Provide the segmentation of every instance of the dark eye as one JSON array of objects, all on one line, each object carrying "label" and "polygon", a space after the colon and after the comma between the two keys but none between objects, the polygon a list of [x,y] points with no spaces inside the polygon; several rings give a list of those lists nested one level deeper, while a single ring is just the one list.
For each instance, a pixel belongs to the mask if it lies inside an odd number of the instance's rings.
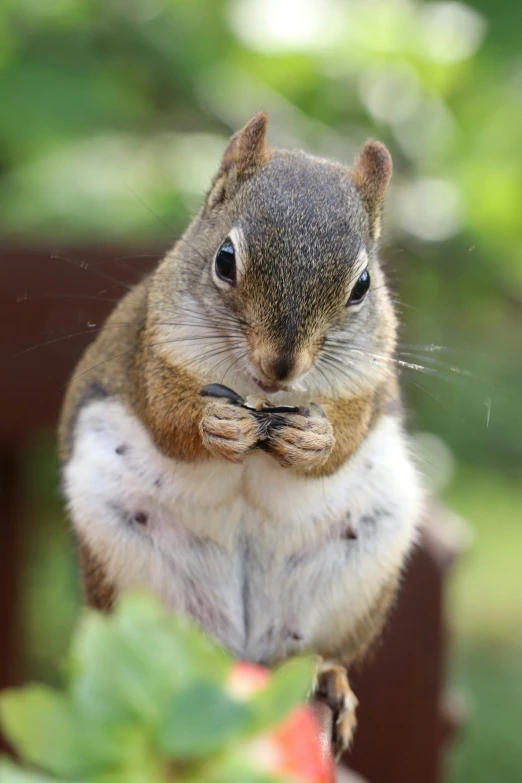
[{"label": "dark eye", "polygon": [[236,281],[236,275],[235,252],[232,243],[229,239],[226,239],[221,246],[218,251],[215,258],[215,271],[218,278],[225,282],[233,285]]},{"label": "dark eye", "polygon": [[361,274],[353,288],[348,301],[347,306],[361,303],[365,297],[370,287],[370,275],[368,270],[364,270]]}]

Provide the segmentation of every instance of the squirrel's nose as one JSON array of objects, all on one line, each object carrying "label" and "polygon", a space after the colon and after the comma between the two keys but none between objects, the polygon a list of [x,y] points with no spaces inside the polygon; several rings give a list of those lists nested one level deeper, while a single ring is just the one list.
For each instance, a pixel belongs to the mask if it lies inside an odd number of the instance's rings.
[{"label": "squirrel's nose", "polygon": [[253,366],[255,376],[266,385],[281,384],[287,383],[293,380],[309,370],[313,362],[313,357],[310,351],[306,350],[281,352],[272,350],[267,350],[263,351],[258,348],[254,348],[251,355],[251,359]]},{"label": "squirrel's nose", "polygon": [[273,363],[273,374],[277,380],[282,381],[288,377],[292,371],[294,366],[294,361],[290,356],[284,355],[275,360]]},{"label": "squirrel's nose", "polygon": [[269,380],[283,381],[288,378],[295,366],[295,362],[293,358],[288,355],[283,355],[276,358],[265,359],[260,361],[260,366],[263,373]]}]

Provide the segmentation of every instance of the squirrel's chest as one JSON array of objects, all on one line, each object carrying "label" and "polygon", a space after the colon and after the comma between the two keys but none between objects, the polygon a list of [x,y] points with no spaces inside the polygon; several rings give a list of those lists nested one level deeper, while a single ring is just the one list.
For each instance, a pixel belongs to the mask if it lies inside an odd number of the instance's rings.
[{"label": "squirrel's chest", "polygon": [[418,486],[395,423],[384,419],[356,456],[334,476],[323,479],[308,479],[291,474],[265,454],[253,455],[243,467],[215,460],[199,464],[175,463],[158,452],[141,424],[117,401],[98,401],[82,411],[77,424],[74,453],[65,470],[65,489],[74,526],[104,568],[105,575],[119,589],[142,584],[155,592],[175,611],[191,614],[208,631],[240,657],[268,661],[308,648],[320,648],[332,634],[343,632],[369,609],[386,579],[399,568],[413,538],[418,506]]}]

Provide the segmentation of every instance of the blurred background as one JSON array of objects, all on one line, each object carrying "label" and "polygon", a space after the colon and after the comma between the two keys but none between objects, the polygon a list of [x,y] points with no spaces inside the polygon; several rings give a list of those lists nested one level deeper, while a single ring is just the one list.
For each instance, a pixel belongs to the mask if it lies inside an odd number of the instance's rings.
[{"label": "blurred background", "polygon": [[[201,202],[228,137],[257,109],[270,113],[269,141],[349,162],[369,134],[388,144],[396,167],[388,198],[382,254],[402,321],[403,384],[422,467],[430,483],[452,510],[467,521],[467,551],[449,580],[447,601],[454,631],[450,676],[466,695],[470,713],[455,745],[447,778],[454,783],[514,783],[522,780],[522,5],[511,0],[473,0],[473,3],[411,0],[3,0],[0,8],[0,268],[2,316],[4,482],[10,478],[11,451],[15,444],[18,489],[6,488],[24,534],[16,538],[23,676],[56,680],[79,602],[71,540],[64,520],[52,423],[65,378],[53,367],[70,368],[127,285],[138,280],[173,242]],[[5,528],[4,551],[14,534]]]}]

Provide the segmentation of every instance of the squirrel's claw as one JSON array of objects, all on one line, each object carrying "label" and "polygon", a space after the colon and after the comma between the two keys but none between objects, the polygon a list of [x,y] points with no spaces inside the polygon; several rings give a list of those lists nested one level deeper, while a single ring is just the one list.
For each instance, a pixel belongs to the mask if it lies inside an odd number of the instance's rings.
[{"label": "squirrel's claw", "polygon": [[317,678],[316,696],[326,702],[333,712],[332,735],[332,742],[337,762],[344,752],[350,747],[357,724],[356,711],[358,700],[350,687],[345,666],[324,660],[319,666]]},{"label": "squirrel's claw", "polygon": [[276,458],[282,466],[297,467],[306,471],[314,468],[324,463],[329,457],[335,441],[331,424],[321,411],[321,415],[305,415],[304,411],[300,413],[274,417],[270,421],[266,441],[266,450]]}]

